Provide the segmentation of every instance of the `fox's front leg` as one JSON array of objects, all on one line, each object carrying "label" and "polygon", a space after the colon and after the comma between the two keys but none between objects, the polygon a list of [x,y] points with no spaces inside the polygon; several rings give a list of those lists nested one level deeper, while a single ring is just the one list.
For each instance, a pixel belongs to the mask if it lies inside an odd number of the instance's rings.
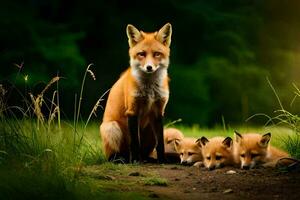
[{"label": "fox's front leg", "polygon": [[130,136],[130,162],[133,163],[141,160],[140,157],[140,149],[139,132],[139,128],[138,117],[136,116],[129,116],[128,119],[128,124]]},{"label": "fox's front leg", "polygon": [[163,116],[159,116],[154,120],[153,127],[155,135],[156,135],[157,143],[156,149],[157,153],[157,158],[159,163],[164,163],[165,161],[165,151],[164,144],[163,127]]},{"label": "fox's front leg", "polygon": [[132,162],[137,162],[141,160],[140,146],[139,135],[139,122],[138,111],[139,99],[138,99],[134,96],[129,95],[127,98],[127,108],[126,113],[125,113],[128,119],[128,127],[130,140],[129,149],[130,155],[129,162],[134,163]]},{"label": "fox's front leg", "polygon": [[157,152],[157,158],[159,163],[163,163],[166,161],[165,158],[164,138],[163,133],[163,120],[164,112],[166,105],[168,101],[168,97],[166,98],[162,98],[160,101],[156,102],[157,110],[156,115],[153,125],[154,132],[156,136],[157,142],[156,150]]}]

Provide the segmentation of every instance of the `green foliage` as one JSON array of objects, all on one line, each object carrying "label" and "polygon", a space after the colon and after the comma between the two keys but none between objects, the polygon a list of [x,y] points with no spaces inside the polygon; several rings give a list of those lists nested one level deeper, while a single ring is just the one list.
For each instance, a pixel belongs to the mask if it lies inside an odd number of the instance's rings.
[{"label": "green foliage", "polygon": [[298,135],[291,135],[293,136],[289,136],[283,140],[285,149],[288,151],[291,156],[292,157],[298,159],[300,159],[300,136]]},{"label": "green foliage", "polygon": [[[273,91],[276,97],[280,107],[280,110],[275,110],[275,116],[273,117],[266,116],[270,119],[266,122],[269,123],[273,123],[277,125],[284,126],[288,127],[293,133],[293,135],[289,136],[288,137],[283,139],[284,143],[284,146],[291,156],[295,158],[300,159],[300,118],[298,115],[291,113],[285,109],[275,89],[269,80],[268,79],[269,84]],[[294,102],[295,99],[300,97],[300,92],[299,88],[295,85],[294,84],[295,92],[295,96],[292,102]]]}]

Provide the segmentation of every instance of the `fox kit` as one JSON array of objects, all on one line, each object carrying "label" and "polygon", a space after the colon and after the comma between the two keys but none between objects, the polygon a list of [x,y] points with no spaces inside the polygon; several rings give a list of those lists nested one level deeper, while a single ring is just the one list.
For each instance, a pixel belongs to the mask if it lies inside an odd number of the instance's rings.
[{"label": "fox kit", "polygon": [[271,133],[269,133],[262,135],[254,133],[244,134],[242,135],[235,130],[235,136],[234,153],[236,162],[239,163],[242,169],[250,169],[256,166],[261,164],[265,166],[271,167],[275,167],[277,162],[279,159],[289,157],[287,153],[276,148],[268,144],[271,138]]},{"label": "fox kit", "polygon": [[105,155],[110,160],[119,157],[123,158],[127,162],[141,161],[148,158],[149,154],[156,148],[159,162],[164,162],[163,121],[164,112],[169,96],[168,76],[167,72],[169,61],[170,48],[172,29],[171,24],[167,23],[159,31],[151,33],[146,33],[137,29],[131,25],[127,25],[127,33],[129,45],[130,67],[124,72],[111,89],[107,101],[102,123],[100,129]]},{"label": "fox kit", "polygon": [[184,138],[180,141],[181,140],[176,140],[175,143],[175,147],[178,154],[179,152],[180,158],[180,163],[184,165],[193,165],[194,163],[202,161],[201,147],[200,147],[199,143],[197,143],[195,138]]},{"label": "fox kit", "polygon": [[168,128],[164,130],[164,138],[165,150],[165,154],[177,154],[177,152],[175,146],[175,141],[179,141],[183,140],[184,136],[183,136],[182,132],[177,129],[173,128]]},{"label": "fox kit", "polygon": [[206,137],[202,137],[196,141],[201,143],[203,162],[204,166],[208,169],[211,170],[225,166],[234,164],[233,151],[233,142],[231,138],[229,137],[223,138],[225,137],[216,137],[209,139],[208,140]]}]

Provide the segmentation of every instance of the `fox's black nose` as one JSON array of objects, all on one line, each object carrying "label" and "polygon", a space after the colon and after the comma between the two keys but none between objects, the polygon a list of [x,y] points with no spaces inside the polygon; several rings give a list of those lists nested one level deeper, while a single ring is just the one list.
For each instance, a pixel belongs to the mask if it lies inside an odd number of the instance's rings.
[{"label": "fox's black nose", "polygon": [[146,68],[148,72],[151,72],[153,69],[151,65],[148,65]]},{"label": "fox's black nose", "polygon": [[251,168],[248,166],[243,166],[242,168],[246,170],[249,170]]},{"label": "fox's black nose", "polygon": [[184,165],[188,165],[188,162],[186,161],[182,161],[181,164]]},{"label": "fox's black nose", "polygon": [[212,170],[216,169],[215,168],[215,166],[211,166],[207,169]]}]

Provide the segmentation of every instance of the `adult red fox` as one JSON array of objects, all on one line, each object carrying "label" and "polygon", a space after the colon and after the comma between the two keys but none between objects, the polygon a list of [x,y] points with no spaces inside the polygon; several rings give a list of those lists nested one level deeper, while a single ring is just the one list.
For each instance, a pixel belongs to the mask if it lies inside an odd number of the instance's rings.
[{"label": "adult red fox", "polygon": [[100,129],[105,155],[110,160],[117,158],[123,158],[127,162],[133,162],[147,160],[151,152],[156,148],[158,161],[164,163],[164,152],[163,121],[164,111],[169,98],[169,90],[167,69],[169,65],[169,60],[172,29],[171,24],[167,23],[159,31],[151,33],[146,33],[137,29],[132,25],[127,25],[127,33],[129,45],[130,67],[124,72],[111,89],[107,101],[102,123]]}]

